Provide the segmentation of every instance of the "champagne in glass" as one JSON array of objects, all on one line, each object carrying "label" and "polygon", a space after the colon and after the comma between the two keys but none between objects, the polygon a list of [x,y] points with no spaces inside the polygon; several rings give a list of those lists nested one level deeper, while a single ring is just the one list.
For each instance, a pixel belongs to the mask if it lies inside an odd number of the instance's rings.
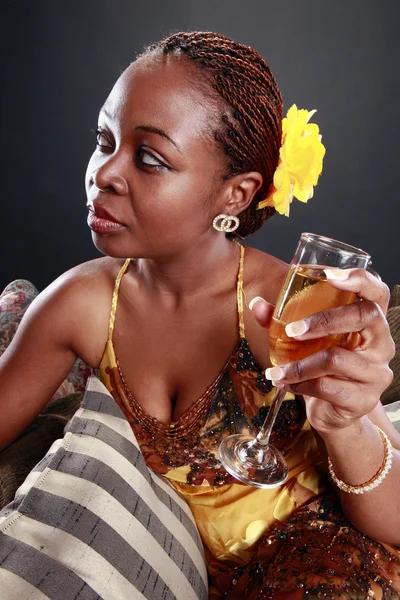
[{"label": "champagne in glass", "polygon": [[285,330],[286,325],[320,311],[355,302],[355,293],[341,290],[332,286],[327,280],[323,265],[299,265],[298,267],[291,266],[277,301],[277,308],[274,314],[269,331],[270,345],[270,360],[274,366],[281,365],[301,359],[324,349],[337,345],[339,336],[331,335],[311,340],[299,341],[286,335]]},{"label": "champagne in glass", "polygon": [[[301,237],[276,304],[270,328],[270,360],[273,365],[277,366],[296,361],[340,343],[341,335],[329,335],[315,339],[302,341],[287,336],[285,332],[286,325],[325,310],[355,302],[355,293],[336,289],[328,281],[324,270],[328,268],[367,268],[371,258],[366,252],[335,240],[314,234],[303,233]],[[219,448],[219,458],[228,472],[244,483],[263,488],[271,488],[279,486],[287,479],[288,471],[286,462],[281,452],[268,442],[279,409],[287,392],[278,388],[262,428],[255,438],[248,435],[234,434],[224,439]]]}]

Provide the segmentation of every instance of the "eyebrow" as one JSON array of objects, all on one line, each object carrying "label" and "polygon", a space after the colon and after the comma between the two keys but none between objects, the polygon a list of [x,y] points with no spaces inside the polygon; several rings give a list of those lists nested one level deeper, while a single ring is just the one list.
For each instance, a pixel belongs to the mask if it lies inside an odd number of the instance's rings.
[{"label": "eyebrow", "polygon": [[149,125],[137,125],[139,126],[135,126],[134,130],[137,131],[144,131],[157,134],[163,137],[169,141],[172,145],[174,145],[177,150],[181,153],[181,151],[179,147],[173,139],[163,130],[159,128]]},{"label": "eyebrow", "polygon": [[[149,125],[138,125],[134,127],[134,131],[144,131],[156,134],[161,136],[168,140],[181,154],[181,151],[177,143],[163,130],[159,128]],[[111,114],[107,109],[103,107],[100,111],[108,118],[111,120],[113,118]]]}]

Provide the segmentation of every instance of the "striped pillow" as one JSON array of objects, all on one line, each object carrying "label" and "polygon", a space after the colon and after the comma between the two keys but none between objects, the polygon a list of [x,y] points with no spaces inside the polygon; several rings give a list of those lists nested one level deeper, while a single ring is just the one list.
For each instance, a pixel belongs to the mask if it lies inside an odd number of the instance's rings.
[{"label": "striped pillow", "polygon": [[91,600],[102,598],[110,600],[153,599],[204,599],[208,598],[206,569],[202,545],[190,509],[169,484],[147,468],[130,425],[110,394],[98,379],[90,377],[82,404],[65,429],[64,438],[56,441],[41,462],[33,469],[17,492],[14,500],[0,512],[0,596],[9,600],[41,599],[64,600]]}]

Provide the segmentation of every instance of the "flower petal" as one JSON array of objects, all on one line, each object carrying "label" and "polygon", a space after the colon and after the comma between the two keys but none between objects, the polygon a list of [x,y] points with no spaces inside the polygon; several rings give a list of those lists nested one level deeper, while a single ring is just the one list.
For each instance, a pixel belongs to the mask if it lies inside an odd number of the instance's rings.
[{"label": "flower petal", "polygon": [[317,124],[308,122],[317,110],[308,111],[304,109],[298,109],[294,103],[288,111],[286,116],[282,121],[282,142],[279,162],[273,178],[273,183],[266,198],[257,204],[258,209],[273,205],[279,213],[288,216],[290,204],[294,196],[302,202],[306,202],[313,197],[314,187],[317,183],[323,167],[323,160],[326,150],[322,142],[322,138]]}]

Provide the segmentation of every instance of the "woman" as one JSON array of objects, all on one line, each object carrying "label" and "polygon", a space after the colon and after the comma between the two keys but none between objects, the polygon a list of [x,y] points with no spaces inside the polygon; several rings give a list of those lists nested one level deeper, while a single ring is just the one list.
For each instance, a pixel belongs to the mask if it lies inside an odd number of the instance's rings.
[{"label": "woman", "polygon": [[[387,419],[378,398],[392,380],[388,364],[394,352],[385,316],[389,295],[385,285],[367,273],[353,269],[346,280],[332,272],[331,284],[354,292],[365,301],[319,314],[290,327],[292,335],[310,337],[328,333],[361,332],[358,346],[327,351],[271,371],[266,330],[287,266],[272,256],[238,244],[218,228],[232,231],[236,215],[241,223],[235,233],[242,237],[254,232],[276,211],[270,200],[282,142],[282,100],[277,84],[265,61],[255,51],[214,33],[179,33],[151,47],[121,75],[100,112],[96,149],[88,165],[86,181],[90,225],[95,245],[106,257],[83,264],[61,276],[40,295],[25,317],[14,340],[2,359],[0,372],[1,404],[0,442],[3,448],[35,417],[66,376],[78,355],[93,368],[100,368],[101,378],[128,418],[150,468],[166,476],[190,503],[208,555],[211,598],[298,598],[323,596],[333,598],[400,598],[400,535],[398,503],[400,483],[399,436]],[[275,428],[273,441],[284,449],[291,469],[287,483],[273,491],[241,485],[225,472],[216,456],[220,439],[232,432],[258,428],[273,394],[271,381],[289,391]],[[341,489],[334,491],[325,474],[320,457],[330,456],[333,478]],[[44,378],[43,364],[53,365]],[[366,482],[380,483],[367,492]],[[390,470],[390,443],[395,449]],[[254,299],[250,307],[242,299]]]}]

